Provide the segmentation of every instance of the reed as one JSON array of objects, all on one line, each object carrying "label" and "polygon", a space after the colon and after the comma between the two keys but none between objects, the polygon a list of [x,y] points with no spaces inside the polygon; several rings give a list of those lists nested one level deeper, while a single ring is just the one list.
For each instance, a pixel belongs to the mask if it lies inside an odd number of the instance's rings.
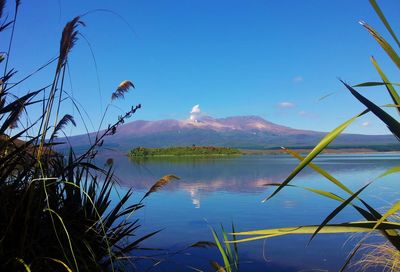
[{"label": "reed", "polygon": [[[318,225],[310,225],[271,229],[236,232],[231,233],[244,238],[229,243],[239,243],[285,235],[302,234],[310,235],[310,243],[317,234],[331,233],[364,233],[365,237],[359,242],[343,265],[341,271],[345,270],[360,249],[368,249],[357,264],[364,269],[374,266],[389,271],[398,271],[400,246],[400,225],[397,219],[392,216],[400,209],[400,201],[396,202],[384,212],[380,213],[362,198],[362,192],[368,187],[372,186],[375,181],[385,176],[400,172],[400,167],[394,167],[385,171],[371,180],[364,186],[355,191],[350,190],[347,186],[312,161],[350,125],[362,115],[371,113],[380,119],[388,128],[396,138],[400,139],[400,122],[385,110],[394,110],[400,114],[400,99],[396,89],[400,84],[389,80],[374,57],[371,57],[371,61],[381,78],[381,82],[367,82],[351,86],[341,80],[344,86],[366,109],[341,124],[329,133],[304,157],[292,150],[282,148],[289,154],[300,161],[295,168],[283,182],[276,184],[269,184],[277,188],[262,202],[266,202],[280,192],[288,187],[295,187],[306,190],[317,195],[337,201],[339,205]],[[397,51],[400,46],[398,38],[375,0],[370,0],[371,5],[395,42],[395,48],[372,27],[364,22],[359,22],[372,36],[378,43],[395,65],[400,69],[400,59]],[[340,195],[316,188],[300,187],[292,184],[293,179],[307,166],[318,173],[340,190]],[[391,100],[389,104],[382,106],[377,105],[354,88],[360,89],[372,86],[379,86],[388,93]],[[330,223],[342,210],[350,205],[365,219],[357,221],[334,224]],[[387,242],[366,246],[368,237],[373,233],[379,233]]]},{"label": "reed", "polygon": [[[221,224],[222,242],[216,231],[211,227],[211,231],[215,242],[215,244],[218,249],[223,261],[223,267],[218,262],[214,261],[210,261],[211,265],[215,271],[222,272],[231,272],[240,271],[239,266],[239,258],[238,247],[236,243],[233,245],[233,249],[228,241],[228,237],[227,233]],[[236,234],[232,234],[233,241],[236,241]],[[235,233],[235,229],[232,223],[232,233]]]},{"label": "reed", "polygon": [[[58,56],[32,73],[17,79],[16,70],[8,68],[8,62],[11,57],[12,41],[20,3],[16,0],[14,16],[10,19],[4,16],[5,0],[0,0],[0,35],[5,39],[9,30],[11,34],[8,48],[4,53],[0,53],[0,65],[4,65],[4,73],[0,79],[0,271],[117,271],[126,270],[129,265],[135,263],[134,252],[141,249],[142,242],[159,232],[155,230],[141,237],[135,237],[136,230],[140,227],[139,220],[130,218],[144,206],[142,202],[130,204],[131,190],[121,195],[119,200],[111,202],[111,195],[116,183],[112,161],[103,169],[92,163],[105,138],[115,133],[119,125],[141,108],[140,104],[133,107],[104,130],[99,132],[90,147],[81,154],[76,154],[72,148],[66,156],[57,152],[54,148],[61,141],[58,137],[68,125],[76,125],[72,115],[59,116],[64,94],[64,80],[70,53],[79,36],[79,30],[84,24],[79,16],[67,23],[62,32]],[[38,71],[45,68],[49,69],[56,62],[52,84],[27,93],[20,97],[15,97],[10,90],[24,82]],[[130,81],[123,81],[118,87],[115,92],[118,97],[123,97],[133,85]],[[31,108],[35,105],[42,105],[43,110],[36,119],[31,114]],[[24,125],[22,120],[27,120],[28,125]]]}]

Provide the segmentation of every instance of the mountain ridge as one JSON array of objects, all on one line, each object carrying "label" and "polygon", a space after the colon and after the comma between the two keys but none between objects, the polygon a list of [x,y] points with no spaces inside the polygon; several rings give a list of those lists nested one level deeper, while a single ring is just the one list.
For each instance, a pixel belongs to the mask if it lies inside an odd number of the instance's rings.
[{"label": "mountain ridge", "polygon": [[[300,148],[311,147],[317,144],[327,133],[323,132],[308,130],[296,129],[270,122],[259,116],[253,115],[247,116],[235,116],[220,118],[214,118],[210,116],[202,116],[194,120],[184,120],[168,119],[152,121],[141,120],[137,120],[121,125],[117,130],[115,135],[106,138],[105,146],[125,151],[137,146],[150,147],[205,145],[222,146],[238,148],[263,149],[279,148],[281,146],[293,147]],[[396,145],[398,142],[393,135],[373,135],[351,134],[342,134],[333,142],[332,146],[339,146],[351,148],[357,147],[380,146],[383,148]],[[88,135],[76,135],[68,138],[72,146],[76,147],[88,145]],[[97,133],[90,133],[89,136],[93,139]]]}]

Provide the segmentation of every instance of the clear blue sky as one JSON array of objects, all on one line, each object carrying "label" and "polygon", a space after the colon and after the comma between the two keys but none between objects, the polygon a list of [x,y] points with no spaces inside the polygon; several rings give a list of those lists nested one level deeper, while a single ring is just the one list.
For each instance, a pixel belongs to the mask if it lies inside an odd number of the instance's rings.
[{"label": "clear blue sky", "polygon": [[[368,58],[373,54],[392,80],[399,82],[399,72],[367,32],[358,22],[363,19],[389,38],[367,0],[241,1],[175,0],[151,1],[147,0],[105,1],[50,0],[32,1],[22,1],[10,63],[22,76],[57,55],[61,31],[65,23],[72,18],[89,10],[106,9],[115,13],[100,11],[90,13],[81,19],[88,25],[80,30],[91,45],[98,68],[97,74],[89,46],[85,40],[80,38],[70,56],[69,66],[72,85],[66,83],[66,90],[73,93],[85,108],[95,126],[99,124],[101,113],[109,102],[111,94],[122,80],[129,79],[135,83],[136,89],[115,105],[123,109],[140,102],[144,106],[134,119],[150,120],[171,118],[187,119],[192,106],[199,104],[203,113],[216,117],[239,115],[258,115],[270,121],[297,128],[327,131],[364,109],[338,81],[338,77],[352,84],[368,81],[380,81]],[[384,134],[389,132],[370,114],[356,123],[347,132],[371,134]],[[16,91],[16,95],[40,87],[51,81],[54,66],[40,73]],[[400,4],[398,0],[379,1],[394,30],[400,32],[400,22],[398,18]],[[366,95],[380,104],[389,104],[390,100],[384,88],[364,89]],[[106,124],[115,119],[120,110],[114,109],[108,113]],[[70,132],[74,134],[84,132],[82,123],[76,115],[78,127]],[[76,114],[67,103],[63,111]],[[318,99],[329,93],[335,93],[322,101]],[[100,91],[98,86],[97,75],[100,80]],[[5,45],[3,36],[0,47]]]}]

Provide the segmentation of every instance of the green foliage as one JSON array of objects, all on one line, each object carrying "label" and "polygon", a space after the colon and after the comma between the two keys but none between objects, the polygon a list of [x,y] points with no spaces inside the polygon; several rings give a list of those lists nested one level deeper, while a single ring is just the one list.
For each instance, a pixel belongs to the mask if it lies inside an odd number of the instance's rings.
[{"label": "green foliage", "polygon": [[[212,267],[217,271],[221,271],[232,272],[239,271],[239,261],[238,248],[236,244],[234,244],[233,251],[230,244],[228,240],[227,234],[223,226],[221,224],[221,229],[223,240],[221,241],[216,232],[212,227],[211,230],[215,243],[219,251],[223,261],[224,265],[223,267],[219,265],[215,260],[211,262]],[[232,223],[232,233],[235,233],[234,225]],[[236,234],[232,234],[234,241],[236,241]]]},{"label": "green foliage", "polygon": [[131,150],[128,154],[128,156],[133,158],[142,157],[171,156],[209,156],[232,155],[240,155],[241,151],[237,149],[223,147],[203,146],[194,146],[190,147],[178,147],[156,148],[150,148],[138,147]]},{"label": "green foliage", "polygon": [[[92,145],[79,156],[71,149],[68,156],[61,155],[52,149],[57,143],[57,134],[68,124],[76,125],[73,117],[69,114],[59,119],[59,111],[64,92],[63,85],[69,54],[78,36],[78,26],[83,25],[78,16],[65,26],[61,39],[59,55],[38,70],[57,62],[52,85],[28,93],[18,98],[9,91],[19,85],[35,73],[28,75],[21,80],[15,79],[15,71],[6,69],[10,55],[12,37],[7,52],[1,55],[0,62],[5,65],[4,73],[0,80],[0,271],[108,271],[125,270],[126,264],[135,262],[131,258],[133,250],[139,250],[142,242],[157,233],[157,231],[138,237],[132,238],[139,226],[138,219],[131,218],[137,210],[143,207],[142,201],[134,204],[126,205],[132,194],[131,189],[121,195],[119,201],[111,202],[111,196],[115,183],[112,165],[107,169],[98,168],[92,162],[105,137],[114,134],[118,126],[139,109],[141,105],[135,106],[97,137]],[[19,6],[17,1],[14,17],[11,21],[2,17],[4,5],[4,1],[0,1],[0,35],[10,27],[13,33]],[[43,105],[43,111],[36,120],[30,113],[31,106],[39,103]],[[20,117],[24,115],[29,125],[21,125]],[[37,131],[32,136],[31,131]]]},{"label": "green foliage", "polygon": [[[389,169],[377,177],[355,192],[349,190],[344,184],[320,167],[312,163],[313,159],[341,134],[344,129],[360,116],[370,112],[380,119],[389,129],[397,139],[400,139],[400,123],[390,114],[365,97],[346,83],[342,82],[354,97],[366,107],[365,111],[353,117],[336,128],[324,137],[314,149],[305,157],[301,156],[293,150],[285,149],[285,151],[300,161],[299,165],[295,168],[283,182],[278,184],[272,184],[278,187],[266,200],[272,198],[280,191],[289,187],[298,187],[289,183],[306,167],[309,167],[324,177],[336,186],[341,192],[343,196],[338,195],[315,188],[300,187],[312,193],[340,202],[339,206],[332,211],[319,225],[298,226],[286,228],[272,229],[238,232],[233,232],[233,235],[249,236],[231,243],[245,242],[285,235],[296,234],[311,234],[310,242],[318,233],[351,233],[358,232],[367,234],[355,248],[344,265],[341,270],[342,271],[346,268],[350,260],[361,247],[367,237],[373,232],[377,232],[383,235],[387,240],[394,252],[386,263],[380,263],[380,265],[385,266],[389,263],[398,263],[400,254],[400,225],[398,222],[398,217],[392,218],[400,209],[399,200],[394,204],[382,215],[364,200],[361,198],[361,194],[364,189],[372,184],[375,180],[394,173],[398,173],[400,168],[397,166]],[[373,64],[381,78],[383,82],[368,82],[359,84],[353,87],[384,86],[394,104],[392,105],[396,112],[400,105],[400,101],[399,96],[395,88],[399,84],[393,83],[388,79],[373,57],[371,59]],[[397,53],[384,38],[370,26],[363,22],[362,24],[380,45],[397,67],[400,67],[400,59]],[[365,221],[350,222],[339,224],[328,224],[333,219],[347,206],[353,207],[361,216],[365,218]],[[398,40],[382,12],[377,4],[374,0],[369,1],[393,38],[400,47]]]}]

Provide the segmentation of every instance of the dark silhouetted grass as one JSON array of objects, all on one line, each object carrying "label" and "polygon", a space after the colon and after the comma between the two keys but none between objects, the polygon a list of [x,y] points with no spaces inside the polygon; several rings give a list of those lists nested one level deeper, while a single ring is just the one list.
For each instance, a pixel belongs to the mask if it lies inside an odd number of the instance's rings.
[{"label": "dark silhouetted grass", "polygon": [[[137,105],[118,118],[117,122],[109,125],[107,129],[98,134],[91,146],[81,154],[76,154],[72,148],[66,156],[56,152],[53,147],[59,143],[59,136],[67,125],[75,125],[74,116],[67,114],[59,117],[60,107],[64,98],[63,88],[69,55],[77,41],[79,30],[84,24],[79,16],[67,23],[62,33],[58,56],[31,74],[18,79],[14,69],[8,69],[8,61],[11,56],[12,38],[19,8],[19,0],[15,4],[15,11],[12,19],[4,15],[5,0],[0,0],[0,36],[6,40],[8,31],[12,33],[7,51],[0,53],[0,65],[4,65],[4,73],[0,79],[0,271],[115,271],[128,270],[137,260],[133,258],[135,250],[139,250],[143,241],[157,233],[153,231],[141,237],[135,237],[136,230],[140,227],[138,219],[134,218],[135,212],[143,207],[143,201],[133,204],[129,201],[132,194],[131,189],[121,195],[119,200],[111,201],[111,195],[115,187],[112,163],[105,169],[93,165],[93,160],[106,137],[115,133],[119,125],[134,114],[141,106]],[[51,84],[35,91],[30,91],[19,98],[14,95],[11,90],[42,69],[49,69],[55,65],[53,80]],[[133,85],[130,81],[123,81],[111,98],[122,98]],[[37,118],[31,114],[31,108],[35,105],[41,105],[42,111]]]}]

